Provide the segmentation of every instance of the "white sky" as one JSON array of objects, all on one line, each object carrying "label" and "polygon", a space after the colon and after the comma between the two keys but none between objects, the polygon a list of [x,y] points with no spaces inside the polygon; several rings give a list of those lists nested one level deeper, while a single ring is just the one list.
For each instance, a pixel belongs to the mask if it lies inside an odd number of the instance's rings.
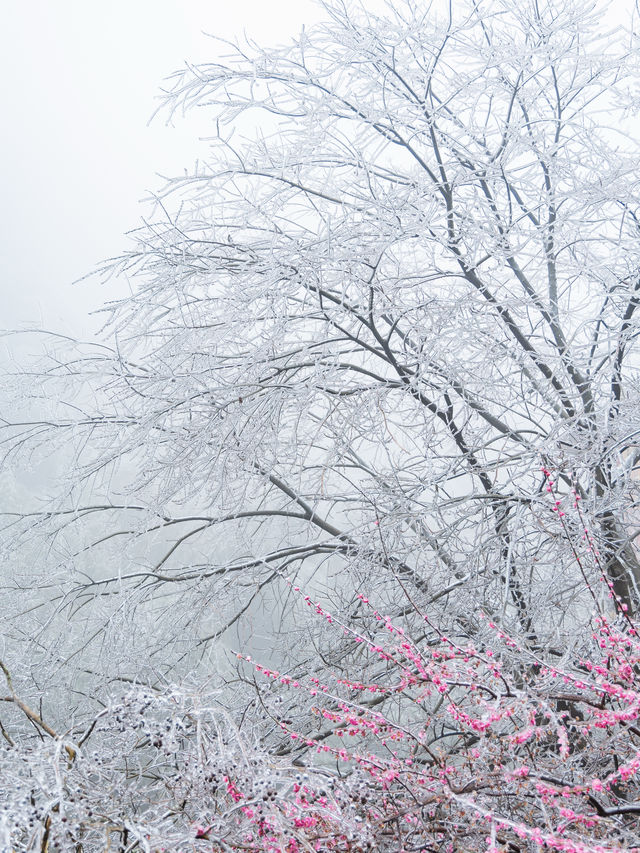
[{"label": "white sky", "polygon": [[85,335],[96,325],[85,316],[110,294],[96,292],[96,285],[70,285],[104,259],[126,248],[125,232],[139,224],[142,211],[138,201],[161,184],[158,174],[179,174],[201,154],[196,135],[206,133],[203,115],[167,128],[160,117],[147,126],[162,79],[187,61],[210,61],[220,49],[202,31],[232,39],[246,31],[264,44],[285,43],[320,14],[310,0],[86,0],[12,0],[3,4],[0,37],[0,90],[3,124],[0,148],[2,203],[0,214],[0,290],[2,308],[0,328],[44,326]]},{"label": "white sky", "polygon": [[[142,211],[139,200],[162,183],[156,174],[178,174],[202,153],[196,135],[206,133],[204,117],[167,128],[159,118],[147,127],[161,79],[188,61],[208,61],[220,49],[202,31],[228,38],[241,35],[244,29],[263,44],[285,43],[320,14],[311,0],[72,0],[8,0],[3,4],[0,37],[0,89],[4,131],[0,139],[0,160],[2,195],[0,242],[0,291],[2,308],[0,328],[43,326],[84,335],[97,324],[85,318],[88,311],[113,294],[96,292],[96,284],[71,286],[71,282],[91,270],[97,263],[126,247],[125,232],[138,224]],[[600,0],[607,12],[602,23],[610,27],[621,12],[633,7],[634,0]]]}]

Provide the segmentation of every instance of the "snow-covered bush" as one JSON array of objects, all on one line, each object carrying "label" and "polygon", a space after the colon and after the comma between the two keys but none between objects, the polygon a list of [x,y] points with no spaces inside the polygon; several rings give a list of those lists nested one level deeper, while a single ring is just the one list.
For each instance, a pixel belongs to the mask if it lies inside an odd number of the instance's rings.
[{"label": "snow-covered bush", "polygon": [[[160,851],[367,851],[562,851],[580,853],[640,849],[640,628],[606,574],[587,530],[575,550],[580,565],[600,570],[599,587],[592,588],[594,611],[578,650],[536,649],[509,634],[487,613],[477,613],[481,627],[472,639],[444,634],[429,613],[419,613],[424,631],[412,638],[397,621],[379,612],[364,594],[358,594],[358,619],[335,616],[291,581],[291,594],[353,652],[338,673],[318,663],[317,674],[275,671],[238,652],[240,672],[256,691],[254,704],[240,716],[222,708],[222,696],[193,686],[131,691],[92,719],[60,736],[14,694],[9,673],[4,673],[13,703],[43,736],[15,739],[7,729],[0,759],[3,845],[18,850],[110,849]],[[562,502],[553,500],[554,525],[568,537],[571,529]],[[579,497],[575,495],[571,521],[581,520]]]}]

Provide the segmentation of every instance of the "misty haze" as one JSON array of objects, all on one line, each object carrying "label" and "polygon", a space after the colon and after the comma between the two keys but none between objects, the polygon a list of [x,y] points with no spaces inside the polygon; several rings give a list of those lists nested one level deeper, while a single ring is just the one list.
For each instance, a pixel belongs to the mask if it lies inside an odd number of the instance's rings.
[{"label": "misty haze", "polygon": [[6,91],[1,432],[0,851],[264,851],[437,851],[478,853],[603,852],[640,849],[640,439],[639,9],[626,0],[322,0],[318,3],[116,2],[105,8],[72,0],[7,9],[2,50]]}]

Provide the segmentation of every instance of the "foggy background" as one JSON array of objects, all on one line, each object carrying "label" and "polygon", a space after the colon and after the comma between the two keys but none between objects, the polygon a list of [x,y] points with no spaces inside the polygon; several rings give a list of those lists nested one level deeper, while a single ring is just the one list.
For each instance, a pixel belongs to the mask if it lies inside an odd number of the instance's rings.
[{"label": "foggy background", "polygon": [[[109,0],[25,0],[2,4],[3,25],[0,29],[0,53],[3,132],[0,141],[2,200],[0,211],[0,331],[46,329],[87,340],[95,336],[106,316],[96,312],[102,304],[128,292],[126,280],[101,283],[97,277],[77,282],[109,258],[118,255],[131,246],[125,233],[138,227],[151,206],[140,203],[164,185],[163,178],[182,174],[208,153],[207,143],[199,140],[214,133],[210,112],[203,110],[175,116],[174,125],[167,125],[166,111],[149,122],[158,105],[163,79],[186,65],[214,61],[228,50],[206,34],[234,41],[246,34],[265,46],[285,44],[298,34],[303,24],[319,19],[320,11],[310,0],[233,0]],[[0,458],[0,511],[38,511],[70,465],[71,446],[43,459],[35,455],[29,465],[15,466]],[[12,399],[11,415],[19,420],[23,403],[26,418],[47,416],[16,374],[47,349],[52,339],[36,334],[0,336],[0,403]],[[85,525],[77,550],[103,534],[99,525]],[[126,555],[133,564],[145,554],[139,551]],[[39,544],[34,542],[32,560],[39,562]]]},{"label": "foggy background", "polygon": [[[233,40],[245,31],[262,44],[284,44],[320,15],[311,0],[109,0],[23,0],[3,3],[0,51],[2,113],[1,162],[2,205],[0,209],[1,304],[0,329],[45,327],[86,338],[100,326],[100,318],[87,314],[123,291],[124,283],[100,287],[97,281],[71,284],[104,260],[128,248],[125,233],[139,225],[144,209],[139,202],[163,184],[161,176],[181,174],[207,151],[197,137],[210,134],[212,126],[206,112],[176,117],[175,126],[167,126],[163,114],[148,122],[159,103],[157,98],[163,79],[186,63],[208,62],[224,52],[224,47],[203,33]],[[9,346],[17,354],[37,346],[37,335],[2,341],[5,357]]]}]

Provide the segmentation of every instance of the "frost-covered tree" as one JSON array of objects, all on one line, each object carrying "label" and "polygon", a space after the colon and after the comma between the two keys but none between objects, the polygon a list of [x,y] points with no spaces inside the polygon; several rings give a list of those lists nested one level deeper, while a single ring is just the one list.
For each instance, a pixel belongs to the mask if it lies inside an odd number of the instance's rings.
[{"label": "frost-covered tree", "polygon": [[50,500],[6,506],[2,618],[7,664],[20,695],[47,720],[62,696],[78,717],[118,678],[161,684],[187,671],[211,670],[216,641],[249,645],[309,671],[328,653],[336,666],[353,648],[332,649],[289,614],[289,576],[356,623],[363,618],[359,593],[366,592],[394,617],[428,611],[457,636],[477,634],[481,610],[535,651],[550,648],[560,655],[592,605],[571,543],[549,523],[546,469],[554,472],[557,498],[574,489],[615,593],[633,612],[640,573],[635,547],[633,472],[640,421],[636,336],[640,285],[637,143],[631,132],[639,62],[633,35],[603,30],[601,11],[583,0],[465,0],[453,3],[390,2],[377,12],[329,0],[325,20],[283,49],[225,45],[221,59],[171,77],[164,105],[171,115],[197,106],[211,115],[211,141],[191,174],[172,180],[157,196],[156,216],[133,234],[133,248],[103,271],[130,280],[131,296],[108,305],[102,341],[72,347],[51,337],[47,362],[19,380],[3,421],[4,464],[41,466],[59,450],[60,486]]}]

